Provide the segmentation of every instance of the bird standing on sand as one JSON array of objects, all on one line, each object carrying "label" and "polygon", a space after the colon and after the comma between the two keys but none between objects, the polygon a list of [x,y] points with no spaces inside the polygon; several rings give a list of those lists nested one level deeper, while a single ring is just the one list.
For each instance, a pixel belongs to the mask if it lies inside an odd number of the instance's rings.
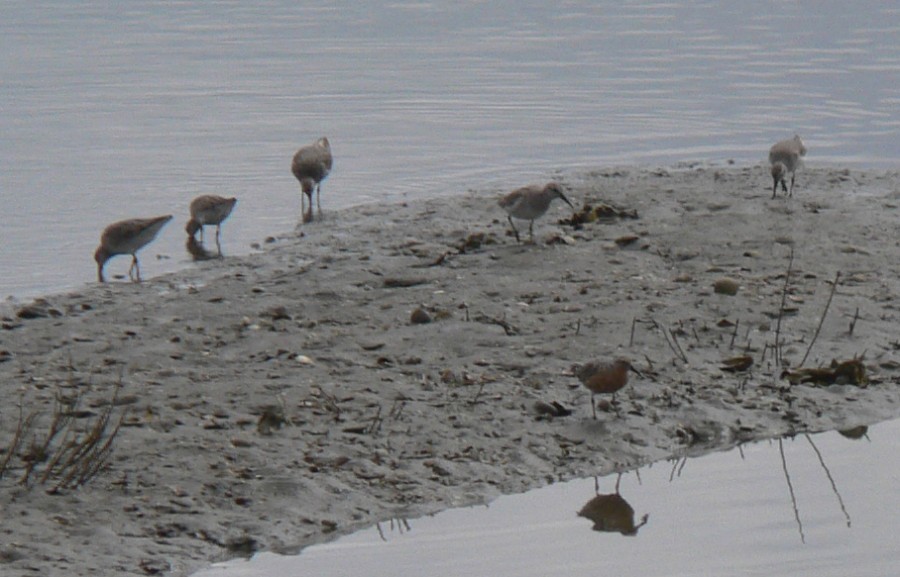
[{"label": "bird standing on sand", "polygon": [[202,244],[204,235],[203,229],[204,225],[216,225],[216,244],[219,256],[221,256],[220,235],[220,225],[231,213],[236,203],[236,198],[226,198],[215,195],[202,195],[195,198],[190,205],[191,218],[186,225],[185,229],[190,237],[195,237],[198,230],[200,231],[200,240]]},{"label": "bird standing on sand", "polygon": [[[321,217],[320,194],[321,182],[329,175],[333,164],[333,159],[329,141],[326,137],[322,137],[312,144],[299,149],[293,157],[292,166],[292,172],[300,183],[303,195],[309,198],[310,205],[308,213],[304,213],[303,222],[311,222],[313,217],[312,198],[314,192],[318,192],[317,205]],[[303,197],[301,197],[301,211],[303,211]]]},{"label": "bird standing on sand", "polygon": [[516,238],[517,242],[521,242],[518,231],[513,222],[513,217],[524,220],[530,220],[529,231],[529,239],[533,244],[533,221],[545,214],[554,198],[560,198],[574,210],[574,206],[564,194],[561,185],[555,182],[550,182],[544,186],[536,185],[531,185],[517,189],[507,194],[500,199],[499,204],[508,214],[508,219]]},{"label": "bird standing on sand", "polygon": [[101,236],[100,244],[95,253],[94,258],[98,266],[98,282],[105,282],[103,271],[105,263],[115,255],[130,254],[133,258],[129,271],[129,278],[136,283],[141,281],[140,270],[137,255],[137,251],[152,241],[164,225],[172,219],[172,214],[144,219],[132,219],[116,222],[106,227]]},{"label": "bird standing on sand", "polygon": [[[772,166],[771,171],[774,180],[773,191],[773,199],[780,181],[784,192],[789,192],[789,196],[792,196],[796,170],[800,166],[802,159],[806,154],[807,150],[799,135],[795,135],[792,139],[785,140],[778,142],[772,146],[769,152],[769,161]],[[789,191],[786,185],[785,180],[787,171],[791,173],[791,183]]]},{"label": "bird standing on sand", "polygon": [[615,393],[624,387],[628,381],[628,372],[632,371],[641,375],[631,364],[629,360],[620,357],[612,362],[591,361],[582,365],[576,365],[572,366],[572,372],[591,393],[591,402],[594,420],[596,417],[596,409],[593,397],[597,394],[611,394],[613,404],[615,400]]}]

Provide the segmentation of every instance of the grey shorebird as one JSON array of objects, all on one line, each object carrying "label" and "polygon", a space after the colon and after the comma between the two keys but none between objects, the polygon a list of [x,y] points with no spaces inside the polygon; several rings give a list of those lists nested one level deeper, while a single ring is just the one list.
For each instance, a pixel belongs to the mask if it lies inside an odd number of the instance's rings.
[{"label": "grey shorebird", "polygon": [[543,186],[537,185],[530,185],[512,191],[501,198],[499,204],[508,214],[508,219],[516,238],[517,242],[521,242],[519,233],[513,222],[513,218],[530,221],[529,228],[529,238],[533,243],[533,228],[534,220],[545,214],[554,198],[560,198],[574,210],[574,206],[564,194],[561,185],[555,182],[551,182]]},{"label": "grey shorebird", "polygon": [[[769,161],[772,166],[771,173],[774,181],[773,188],[773,198],[775,198],[778,184],[781,183],[783,190],[791,196],[795,180],[795,174],[807,152],[806,148],[798,134],[792,138],[778,142],[771,147],[769,153]],[[790,189],[787,188],[785,181],[788,171],[791,175]]]},{"label": "grey shorebird", "polygon": [[191,218],[186,225],[185,229],[189,236],[195,237],[197,232],[200,231],[200,240],[202,244],[204,236],[203,227],[207,225],[216,225],[216,243],[218,254],[221,255],[220,236],[221,223],[230,215],[237,201],[236,197],[228,198],[216,195],[202,195],[195,198],[190,205]]},{"label": "grey shorebird", "polygon": [[312,200],[313,192],[317,193],[317,206],[321,217],[320,192],[321,183],[330,173],[333,163],[333,159],[329,141],[326,137],[322,137],[312,144],[299,149],[293,157],[291,169],[294,176],[300,182],[302,194],[301,201],[301,212],[303,212],[303,196],[309,197],[309,212],[303,214],[303,222],[309,222],[313,220]]},{"label": "grey shorebird", "polygon": [[105,282],[103,271],[105,263],[114,256],[122,254],[130,254],[132,258],[132,263],[129,269],[129,278],[136,283],[141,281],[137,251],[155,239],[162,227],[172,219],[172,214],[150,218],[142,218],[130,219],[116,222],[106,227],[102,233],[99,247],[95,251],[94,258],[98,266],[98,282]]}]

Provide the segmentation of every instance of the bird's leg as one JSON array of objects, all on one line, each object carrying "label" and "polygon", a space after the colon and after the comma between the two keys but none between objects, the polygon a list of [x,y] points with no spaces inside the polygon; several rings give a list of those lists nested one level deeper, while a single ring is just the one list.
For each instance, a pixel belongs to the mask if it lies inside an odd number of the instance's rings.
[{"label": "bird's leg", "polygon": [[534,244],[533,231],[533,226],[534,220],[533,218],[530,222],[529,227],[529,238],[531,243]]},{"label": "bird's leg", "polygon": [[773,192],[772,199],[775,199],[776,197],[777,190],[778,186],[778,180],[776,177],[774,180],[773,188]]},{"label": "bird's leg", "polygon": [[301,187],[301,214],[304,218],[303,222],[307,222],[305,219],[306,212],[305,209],[305,199],[307,195],[306,194],[305,190]]},{"label": "bird's leg", "polygon": [[517,243],[521,242],[520,239],[518,231],[515,226],[512,219],[512,215],[508,216],[508,220],[514,233]]},{"label": "bird's leg", "polygon": [[[140,283],[142,279],[141,279],[139,263],[136,254],[133,254],[133,259],[131,267],[129,269],[129,278],[134,282]],[[133,277],[132,272],[134,271],[135,275]]]},{"label": "bird's leg", "polygon": [[321,194],[321,183],[320,183],[316,185],[317,198],[316,196],[317,203],[317,207],[320,218],[322,214],[320,202]]},{"label": "bird's leg", "polygon": [[220,243],[220,225],[216,225],[216,244],[218,252],[218,254],[221,258],[222,254]]},{"label": "bird's leg", "polygon": [[792,176],[791,181],[789,196],[792,197],[792,193],[794,185],[795,177],[795,173],[792,172]]},{"label": "bird's leg", "polygon": [[199,228],[200,234],[200,243],[203,244],[204,242],[204,230],[205,226],[201,224]]},{"label": "bird's leg", "polygon": [[308,210],[304,213],[303,218],[303,222],[306,223],[313,221],[313,210],[312,195],[312,191],[309,195],[309,206]]},{"label": "bird's leg", "polygon": [[593,417],[596,421],[597,417],[596,412],[596,408],[594,396],[596,396],[592,392],[590,399],[591,405],[592,407]]},{"label": "bird's leg", "polygon": [[781,180],[781,184],[783,192],[787,193],[788,192],[788,188],[786,182],[786,181],[783,177]]}]

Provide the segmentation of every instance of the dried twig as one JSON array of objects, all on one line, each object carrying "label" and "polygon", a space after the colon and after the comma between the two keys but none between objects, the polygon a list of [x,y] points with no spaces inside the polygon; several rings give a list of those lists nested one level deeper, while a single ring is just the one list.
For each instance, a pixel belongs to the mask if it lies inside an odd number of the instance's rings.
[{"label": "dried twig", "polygon": [[504,331],[507,336],[512,336],[519,333],[518,329],[506,321],[502,318],[492,317],[482,314],[480,314],[473,319],[477,322],[480,322],[488,324],[495,324],[503,328]]},{"label": "dried twig", "polygon": [[739,318],[735,323],[729,346],[729,350],[733,349],[739,325]]},{"label": "dried twig", "polygon": [[857,322],[859,318],[859,307],[856,307],[854,315],[850,323],[849,329],[848,336],[852,336]]},{"label": "dried twig", "polygon": [[485,387],[486,383],[486,381],[482,380],[478,389],[472,400],[470,401],[470,405],[476,405]]},{"label": "dried twig", "polygon": [[383,420],[381,416],[382,408],[379,403],[376,413],[372,419],[369,425],[366,429],[366,434],[375,434],[380,430]]},{"label": "dried twig", "polygon": [[817,339],[825,319],[837,287],[840,276],[840,272],[838,271],[833,282],[831,291],[821,317],[819,323],[807,349],[807,350],[798,366],[803,366],[809,355],[813,346]]},{"label": "dried twig", "polygon": [[668,345],[678,358],[687,364],[688,359],[678,343],[674,331],[665,329],[654,319],[650,319],[650,321],[654,326],[656,328],[661,331]]},{"label": "dried twig", "polygon": [[782,296],[777,318],[774,351],[774,355],[776,366],[782,366],[783,362],[781,352],[780,334],[783,315],[785,308],[787,295],[792,269],[794,257],[793,247],[791,247],[789,261],[782,293]]},{"label": "dried twig", "polygon": [[8,466],[13,456],[17,454],[27,431],[29,431],[35,418],[38,415],[36,411],[31,413],[26,417],[24,411],[24,402],[20,402],[19,409],[19,417],[17,427],[13,439],[9,444],[7,452],[0,465],[0,477],[1,479]]}]

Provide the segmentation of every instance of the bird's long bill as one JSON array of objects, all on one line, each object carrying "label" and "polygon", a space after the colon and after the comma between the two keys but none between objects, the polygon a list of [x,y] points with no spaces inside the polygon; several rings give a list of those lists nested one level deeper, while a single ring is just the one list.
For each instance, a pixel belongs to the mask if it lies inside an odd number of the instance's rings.
[{"label": "bird's long bill", "polygon": [[634,366],[630,365],[629,368],[631,371],[635,373],[642,378],[645,378],[645,375],[636,368]]},{"label": "bird's long bill", "polygon": [[574,206],[568,198],[560,191],[559,193],[559,197],[565,202],[574,210],[576,210]]}]

